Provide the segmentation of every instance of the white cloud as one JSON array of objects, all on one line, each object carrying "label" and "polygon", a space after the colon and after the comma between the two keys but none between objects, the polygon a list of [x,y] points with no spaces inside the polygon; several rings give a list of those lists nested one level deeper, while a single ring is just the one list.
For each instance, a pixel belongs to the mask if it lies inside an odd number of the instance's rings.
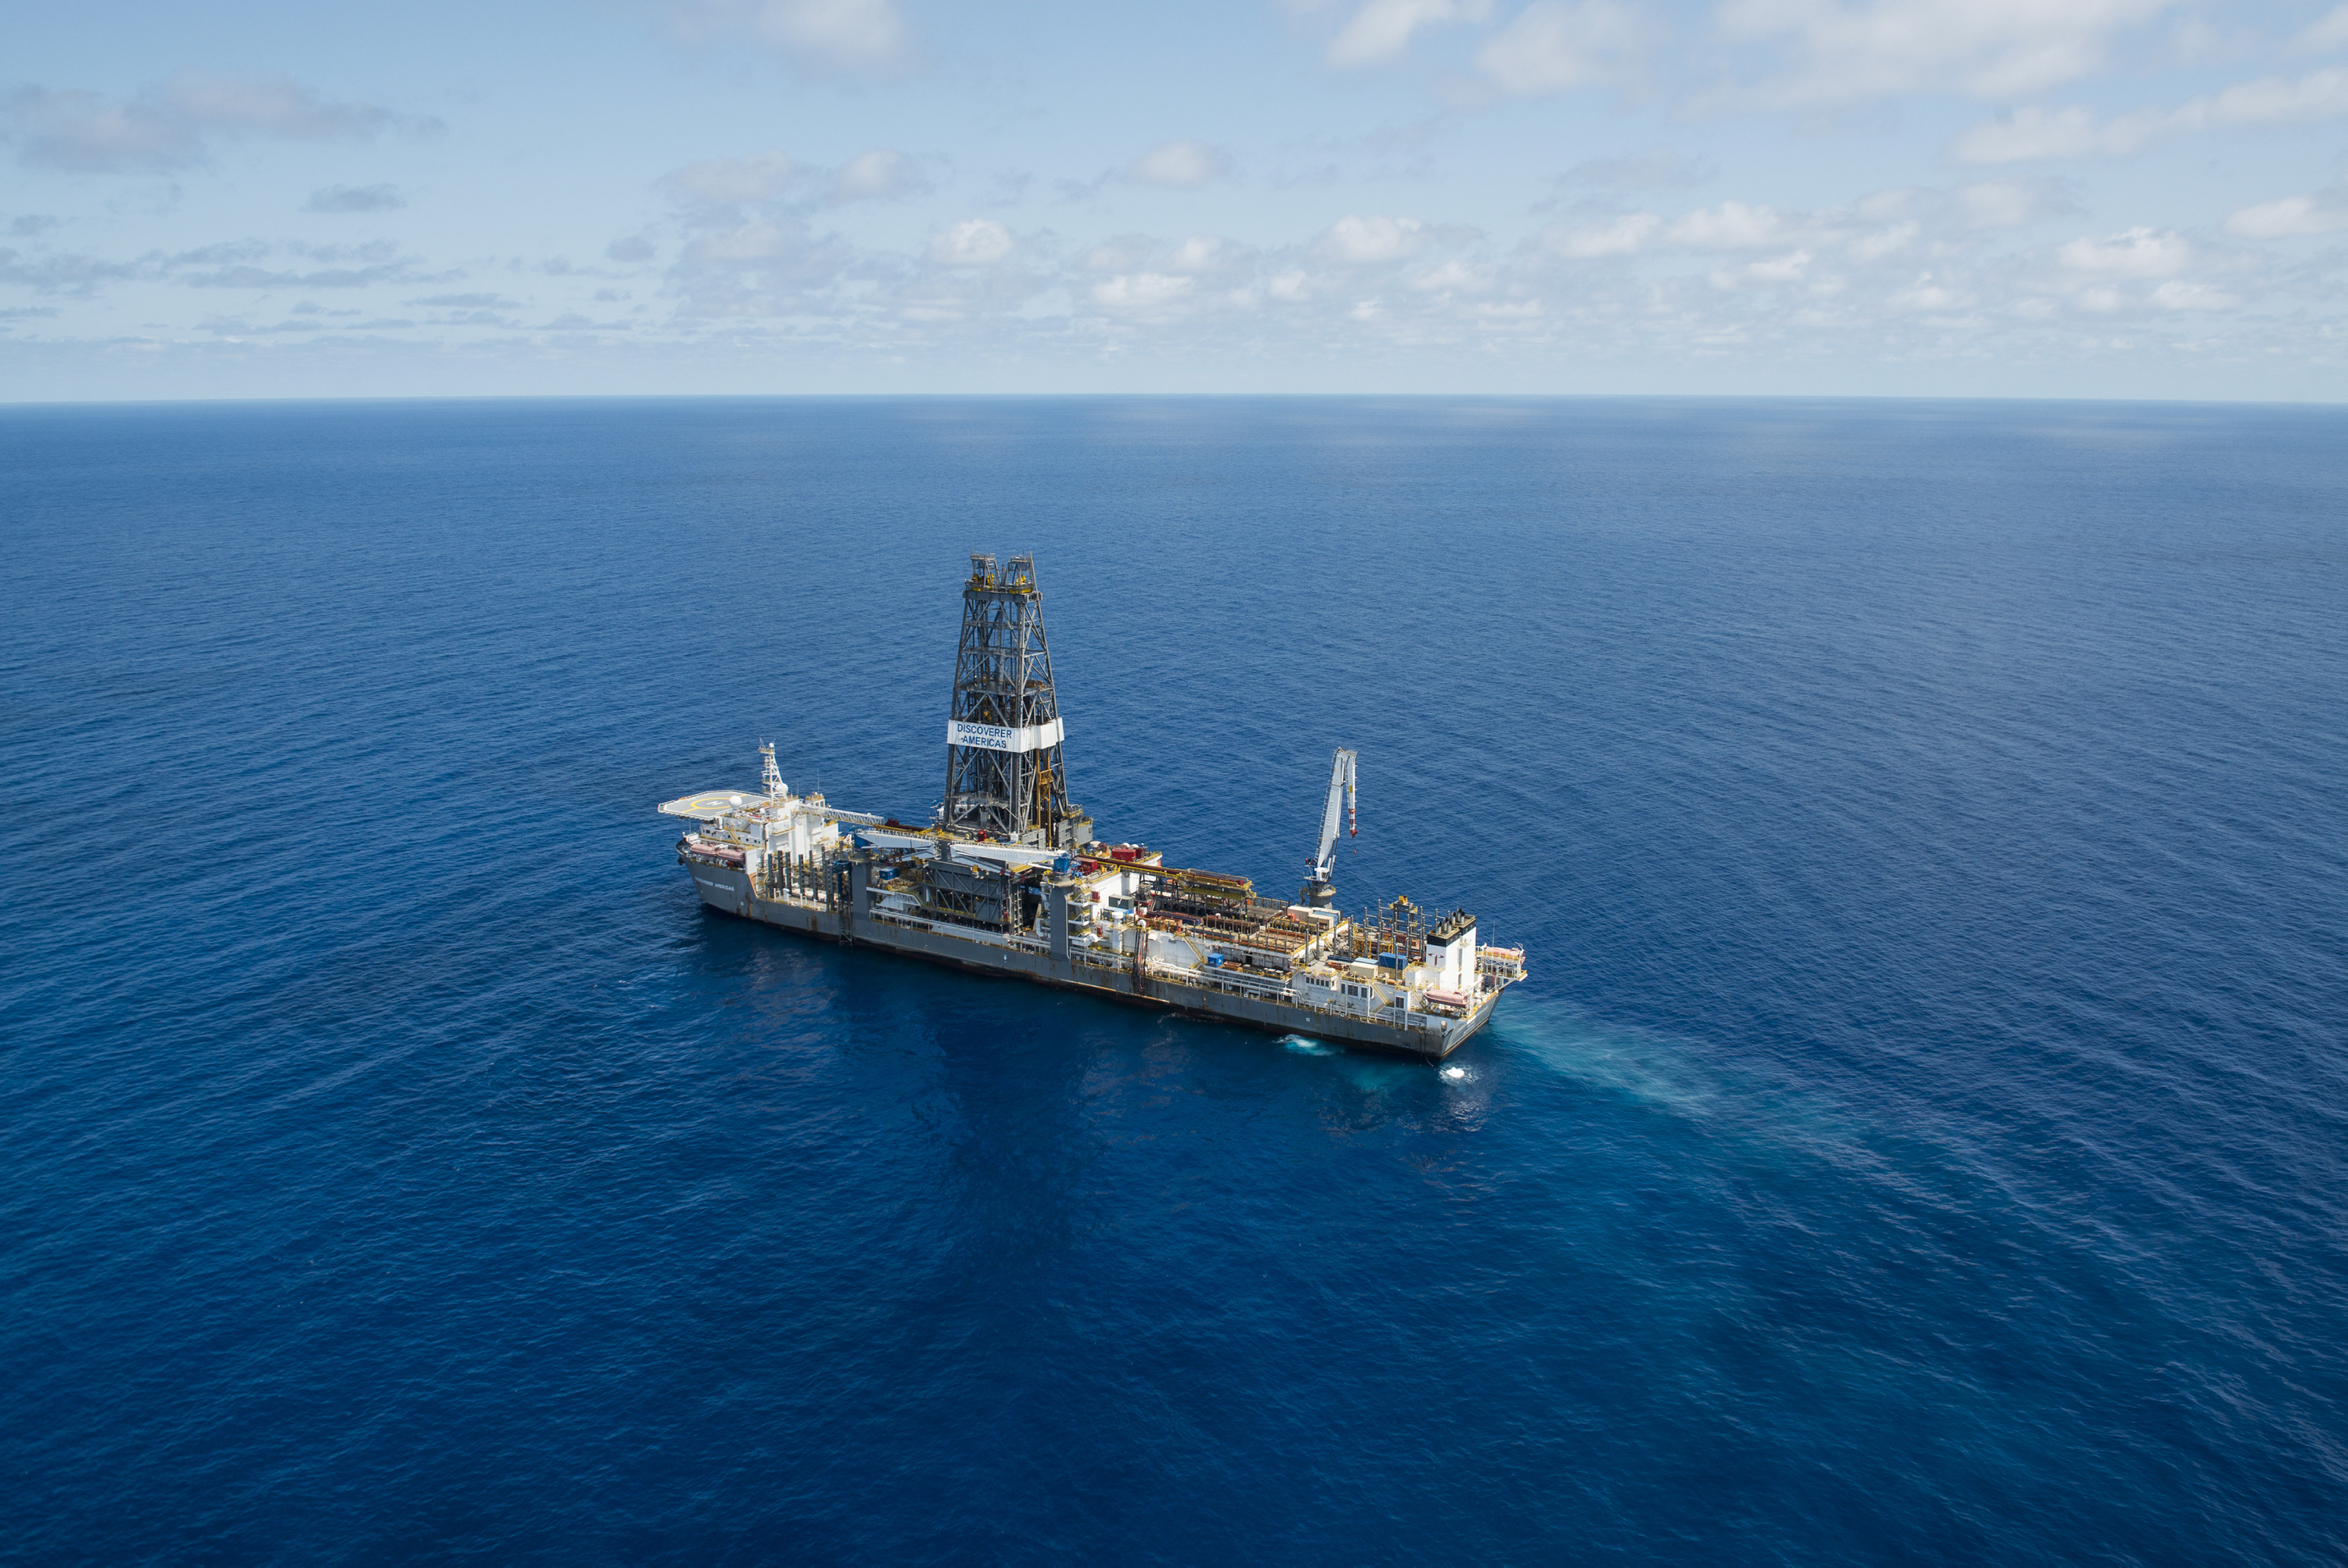
[{"label": "white cloud", "polygon": [[2348,115],[2348,68],[2328,67],[2294,80],[2273,77],[2230,86],[2212,97],[2193,101],[2180,108],[2173,118],[2181,128],[2197,129],[2208,125],[2240,125],[2302,123]]},{"label": "white cloud", "polygon": [[1759,97],[1781,104],[1828,103],[1924,90],[1954,90],[1989,97],[2009,97],[2082,77],[2100,69],[2115,35],[2171,8],[2177,0],[1874,0],[1874,4],[1845,5],[1833,0],[1727,0],[1715,14],[1720,31],[1730,43],[1775,43],[1789,58],[1789,68],[1763,85]]},{"label": "white cloud", "polygon": [[1349,216],[1337,221],[1321,236],[1316,245],[1323,254],[1342,261],[1361,264],[1404,260],[1419,251],[1432,237],[1431,228],[1419,219],[1376,216]]},{"label": "white cloud", "polygon": [[1657,214],[1642,212],[1622,216],[1603,223],[1572,228],[1555,228],[1546,233],[1543,241],[1555,254],[1570,259],[1592,259],[1636,254],[1663,227],[1663,219]]},{"label": "white cloud", "polygon": [[992,219],[967,219],[932,235],[928,247],[929,260],[934,264],[952,267],[981,267],[993,265],[1009,256],[1016,246],[1013,236],[1003,224]]},{"label": "white cloud", "polygon": [[2190,266],[2195,257],[2189,242],[2174,231],[2140,226],[2098,240],[2082,237],[2060,246],[2056,253],[2059,263],[2068,271],[2100,277],[2145,279],[2170,277]]},{"label": "white cloud", "polygon": [[1771,246],[1784,242],[1792,236],[1794,227],[1779,210],[1767,205],[1728,200],[1714,208],[1694,210],[1672,222],[1663,236],[1672,243],[1700,249],[1749,249]]},{"label": "white cloud", "polygon": [[1412,279],[1411,287],[1424,292],[1451,292],[1484,293],[1490,291],[1496,282],[1496,272],[1492,267],[1455,259],[1442,263]]},{"label": "white cloud", "polygon": [[815,235],[801,218],[787,214],[762,218],[701,233],[689,241],[667,273],[668,285],[683,298],[677,313],[680,317],[748,317],[807,313],[812,302],[827,300],[842,280],[863,265],[855,251],[835,235]]},{"label": "white cloud", "polygon": [[[1634,255],[1654,244],[1700,251],[1780,251],[1807,265],[1814,245],[1842,240],[1849,231],[1849,212],[1789,213],[1769,205],[1730,200],[1708,208],[1694,210],[1668,221],[1653,212],[1632,213],[1575,226],[1553,226],[1540,236],[1546,249],[1569,260]],[[1921,232],[1921,225],[1911,220],[1890,224],[1852,242],[1860,259],[1871,261],[1910,245]],[[1894,190],[1866,203],[1879,221],[1904,207],[1912,192]],[[1747,269],[1716,274],[1741,282],[1774,281],[1767,269],[1777,262],[1761,261]]]},{"label": "white cloud", "polygon": [[1077,265],[1086,272],[1128,274],[1156,273],[1202,277],[1232,275],[1251,270],[1256,258],[1252,249],[1225,237],[1195,233],[1169,247],[1164,241],[1143,235],[1124,235],[1102,241],[1085,252]]},{"label": "white cloud", "polygon": [[1855,203],[1852,210],[1857,216],[1867,221],[1892,221],[1906,216],[1913,206],[1919,192],[1913,187],[1890,187],[1869,193]]},{"label": "white cloud", "polygon": [[[483,288],[482,275],[429,283],[411,330],[454,342],[620,316],[646,343],[729,343],[747,352],[816,343],[919,374],[926,362],[1048,366],[1045,354],[1154,352],[1200,367],[1406,350],[1406,367],[1491,365],[1518,379],[1612,355],[1640,374],[1716,353],[1743,355],[1756,377],[1777,374],[1796,347],[1857,367],[1938,363],[2000,367],[1996,391],[2034,391],[2128,339],[2150,385],[2168,386],[2203,358],[2249,364],[2278,350],[2299,368],[2332,366],[2348,334],[2322,270],[2264,261],[2250,252],[2277,235],[2348,233],[2348,187],[2238,186],[2234,234],[2171,229],[2095,190],[2107,220],[2043,221],[2083,199],[2068,182],[2013,176],[1855,189],[1831,205],[1788,203],[1769,185],[1697,205],[1632,195],[1573,208],[1574,190],[1488,241],[1417,202],[1364,206],[1324,230],[1271,220],[1239,231],[1256,246],[1211,231],[1125,234],[1097,223],[1055,240],[983,203],[986,169],[966,166],[968,204],[927,200],[897,223],[828,225],[834,200],[896,188],[907,171],[890,155],[808,167],[777,151],[685,166],[662,187],[672,211],[651,229],[621,212],[607,228],[596,282],[527,275],[528,308],[436,290]],[[172,258],[52,257],[48,233],[12,238],[0,212],[1,283],[48,290],[60,302],[137,283],[161,298],[206,296],[256,343],[369,328],[299,320],[223,290],[301,287],[334,305],[372,282],[408,287],[443,275],[391,251],[304,254],[297,263],[263,241]],[[636,274],[630,299],[588,302],[611,273]],[[0,321],[12,344],[57,330]],[[300,203],[323,175],[283,189],[279,207]],[[208,303],[175,329],[197,339]],[[1650,171],[1677,177],[1685,164],[1656,159]],[[2100,385],[2131,385],[2114,369]]]},{"label": "white cloud", "polygon": [[111,102],[90,91],[22,87],[0,102],[0,139],[13,143],[26,165],[83,172],[166,171],[205,162],[213,137],[249,137],[310,141],[369,139],[393,128],[429,133],[439,128],[439,121],[403,116],[377,106],[334,103],[287,79],[276,77],[227,77],[185,70],[126,99]]},{"label": "white cloud", "polygon": [[2141,110],[2104,120],[2084,107],[2051,111],[2029,107],[1968,129],[1952,146],[1951,156],[1960,162],[1984,164],[2091,157],[2124,157],[2138,152],[2160,136],[2226,127],[2306,123],[2348,115],[2348,68],[2328,67],[2296,79],[2268,77],[2232,85],[2213,95],[2196,98],[2171,111]]},{"label": "white cloud", "polygon": [[2348,46],[2348,5],[2343,5],[2305,29],[2294,41],[2299,48],[2311,52],[2326,52]]},{"label": "white cloud", "polygon": [[2224,224],[2229,231],[2250,238],[2269,239],[2322,234],[2348,230],[2348,204],[2333,196],[2301,195],[2279,199],[2245,207],[2230,214]]},{"label": "white cloud", "polygon": [[1951,158],[1964,164],[1995,164],[2097,156],[2118,158],[2141,149],[2161,128],[2162,117],[2143,112],[2104,122],[2085,108],[2073,107],[2052,112],[2029,107],[1974,127],[1961,135],[1951,148]]},{"label": "white cloud", "polygon": [[1921,273],[1912,283],[1892,292],[1886,300],[1893,309],[1905,312],[1938,313],[1964,308],[1973,302],[1967,294],[1935,281],[1933,273]]},{"label": "white cloud", "polygon": [[742,35],[775,49],[798,64],[824,69],[867,72],[890,70],[903,66],[911,51],[911,37],[892,0],[681,0],[671,12],[680,31],[694,38]]},{"label": "white cloud", "polygon": [[246,132],[297,139],[363,138],[377,133],[397,118],[379,108],[326,103],[290,80],[273,77],[233,78],[181,71],[164,87],[160,97],[193,123],[213,130]]},{"label": "white cloud", "polygon": [[1096,283],[1088,292],[1095,305],[1114,312],[1142,314],[1162,314],[1174,306],[1186,302],[1196,285],[1193,278],[1152,272],[1117,275]]},{"label": "white cloud", "polygon": [[1632,70],[1656,38],[1657,30],[1629,6],[1615,0],[1536,0],[1478,51],[1477,63],[1504,91],[1525,96],[1616,81]]},{"label": "white cloud", "polygon": [[890,63],[905,45],[905,29],[891,0],[770,0],[761,9],[760,31],[778,42],[845,65],[869,66]]},{"label": "white cloud", "polygon": [[1913,219],[1855,238],[1849,245],[1849,253],[1858,261],[1871,263],[1910,249],[1915,245],[1921,232],[1921,225]]},{"label": "white cloud", "polygon": [[1173,272],[1202,274],[1223,272],[1245,264],[1251,253],[1248,248],[1223,237],[1209,235],[1191,235],[1177,245],[1167,262],[1168,269]]},{"label": "white cloud", "polygon": [[2179,280],[2164,282],[2154,289],[2149,297],[2154,303],[2169,310],[2230,310],[2241,302],[2239,297],[2211,285],[2189,282]]},{"label": "white cloud", "polygon": [[1329,64],[1343,68],[1379,64],[1401,56],[1415,34],[1427,26],[1456,22],[1479,20],[1488,14],[1487,0],[1365,0],[1330,44],[1327,53]]},{"label": "white cloud", "polygon": [[1754,286],[1779,286],[1799,281],[1813,258],[1807,251],[1795,251],[1785,255],[1732,267],[1723,265],[1713,270],[1709,280],[1715,288],[1732,289]]},{"label": "white cloud", "polygon": [[1158,146],[1133,161],[1121,172],[1128,180],[1179,189],[1198,189],[1224,177],[1229,171],[1228,159],[1217,149],[1194,140],[1175,140]]},{"label": "white cloud", "polygon": [[683,166],[664,177],[664,184],[691,199],[715,206],[767,201],[783,194],[798,172],[791,159],[779,150],[770,150],[740,159],[720,159],[703,160]]},{"label": "white cloud", "polygon": [[877,149],[861,153],[841,167],[834,178],[826,200],[835,205],[864,200],[890,200],[919,193],[928,189],[929,182],[911,159],[895,149]]},{"label": "white cloud", "polygon": [[1979,231],[2018,227],[2044,217],[2070,210],[2071,204],[2060,187],[2039,181],[1997,179],[1979,181],[1961,188],[1955,192],[1969,228]]}]

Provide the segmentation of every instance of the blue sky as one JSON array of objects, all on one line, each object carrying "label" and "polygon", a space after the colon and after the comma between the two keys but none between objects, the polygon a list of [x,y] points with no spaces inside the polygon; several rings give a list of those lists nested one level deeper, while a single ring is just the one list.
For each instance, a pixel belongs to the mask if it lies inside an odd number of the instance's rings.
[{"label": "blue sky", "polygon": [[2348,394],[2348,4],[2192,5],[2157,0],[1240,0],[1179,6],[925,4],[923,0],[660,0],[379,7],[12,5],[0,80],[0,399],[585,393],[1273,391],[1890,394],[2339,400]]}]

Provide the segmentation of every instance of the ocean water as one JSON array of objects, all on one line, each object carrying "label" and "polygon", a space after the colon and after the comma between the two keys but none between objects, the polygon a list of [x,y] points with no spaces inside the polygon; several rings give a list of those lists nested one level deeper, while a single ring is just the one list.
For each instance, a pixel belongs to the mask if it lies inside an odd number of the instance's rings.
[{"label": "ocean water", "polygon": [[[23,1562],[2339,1563],[2348,1542],[2348,412],[2169,406],[1564,401],[770,401],[7,409],[0,427],[0,1556]],[[1527,948],[1534,977],[1444,1071],[795,939],[700,907],[655,801],[753,778],[768,736],[793,786],[900,815],[934,802],[965,551],[1037,553],[1076,793],[1104,830],[1282,889],[1302,877],[1331,746],[1361,751],[1361,831],[1337,866],[1349,905],[1406,892]]]}]

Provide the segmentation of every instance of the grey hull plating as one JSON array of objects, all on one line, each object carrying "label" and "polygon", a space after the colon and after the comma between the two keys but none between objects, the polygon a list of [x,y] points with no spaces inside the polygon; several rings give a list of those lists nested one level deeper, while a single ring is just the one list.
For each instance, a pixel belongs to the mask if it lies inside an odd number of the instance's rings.
[{"label": "grey hull plating", "polygon": [[848,886],[835,898],[760,898],[743,870],[688,859],[685,863],[704,903],[719,910],[808,936],[886,949],[983,973],[1009,975],[1132,1003],[1281,1034],[1293,1034],[1432,1061],[1444,1060],[1487,1024],[1499,993],[1490,992],[1462,1018],[1414,1013],[1411,1026],[1399,1027],[1371,1019],[1169,978],[1163,970],[1137,975],[1132,958],[1076,948],[1056,958],[1041,940],[974,934],[870,914],[853,917]]}]

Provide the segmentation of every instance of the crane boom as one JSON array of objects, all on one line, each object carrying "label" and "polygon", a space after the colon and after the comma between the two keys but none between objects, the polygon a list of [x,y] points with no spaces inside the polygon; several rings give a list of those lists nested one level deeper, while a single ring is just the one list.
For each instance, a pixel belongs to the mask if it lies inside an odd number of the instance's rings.
[{"label": "crane boom", "polygon": [[1339,829],[1341,804],[1344,811],[1347,826],[1357,835],[1358,829],[1354,816],[1356,753],[1348,748],[1335,750],[1317,849],[1298,902],[1323,908],[1334,901],[1333,857]]}]

